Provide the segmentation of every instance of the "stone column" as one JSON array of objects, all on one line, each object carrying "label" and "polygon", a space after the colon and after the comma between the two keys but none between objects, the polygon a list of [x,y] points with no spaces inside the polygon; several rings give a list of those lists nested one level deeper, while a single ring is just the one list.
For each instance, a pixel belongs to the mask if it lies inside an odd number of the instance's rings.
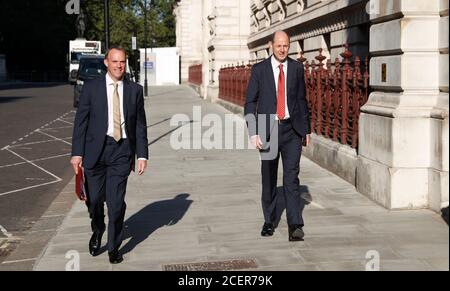
[{"label": "stone column", "polygon": [[213,34],[207,45],[209,54],[209,82],[207,97],[214,102],[218,96],[218,75],[221,67],[228,64],[235,64],[249,61],[249,51],[247,45],[247,39],[250,33],[250,0],[236,0],[232,1],[226,0],[214,0],[213,14],[214,18],[212,25]]},{"label": "stone column", "polygon": [[202,59],[202,1],[194,0],[181,0],[177,2],[177,7],[173,10],[176,17],[176,33],[177,45],[181,58],[181,82],[185,84],[188,80],[188,76],[189,66],[201,63]]},{"label": "stone column", "polygon": [[434,0],[372,0],[370,9],[372,25],[370,29],[370,52],[372,56],[370,64],[370,84],[374,90],[367,103],[362,109],[360,120],[359,150],[357,172],[357,189],[361,192],[389,209],[406,208],[431,208],[437,211],[448,204],[448,102],[448,39],[443,42],[439,40],[448,26],[448,1]]}]

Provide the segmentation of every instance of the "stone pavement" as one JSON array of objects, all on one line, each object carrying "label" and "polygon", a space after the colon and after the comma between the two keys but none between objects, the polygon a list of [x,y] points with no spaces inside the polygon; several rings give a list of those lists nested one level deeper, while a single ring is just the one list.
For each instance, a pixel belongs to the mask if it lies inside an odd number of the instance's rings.
[{"label": "stone pavement", "polygon": [[[305,229],[305,240],[301,242],[288,242],[287,226],[284,213],[273,237],[265,238],[259,236],[263,220],[260,202],[261,191],[258,153],[252,150],[174,150],[170,145],[171,134],[177,127],[170,125],[170,119],[174,114],[183,113],[193,119],[193,105],[201,106],[202,114],[213,113],[223,116],[229,112],[219,105],[201,100],[193,90],[185,86],[151,88],[151,96],[146,101],[150,148],[150,168],[144,177],[131,174],[128,185],[125,240],[122,246],[125,262],[114,266],[109,264],[106,250],[99,257],[93,258],[88,253],[88,243],[91,233],[87,210],[82,202],[76,202],[35,264],[34,270],[62,270],[73,267],[78,255],[80,270],[176,270],[215,269],[282,270],[366,270],[367,266],[376,266],[378,256],[380,270],[449,270],[449,228],[439,215],[428,210],[388,211],[357,192],[353,186],[303,157],[301,163],[301,173],[302,195],[307,204],[304,209]],[[193,134],[193,140],[200,142],[201,135]],[[200,125],[194,121],[183,126]],[[232,260],[243,260],[241,265]],[[104,235],[103,244],[107,241]]]}]

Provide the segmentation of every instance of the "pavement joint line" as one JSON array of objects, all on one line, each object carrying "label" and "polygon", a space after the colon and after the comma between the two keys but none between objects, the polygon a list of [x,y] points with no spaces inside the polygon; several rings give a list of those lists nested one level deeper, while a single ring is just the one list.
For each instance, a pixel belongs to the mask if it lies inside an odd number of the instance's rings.
[{"label": "pavement joint line", "polygon": [[53,218],[59,217],[63,217],[67,216],[64,214],[62,215],[45,215],[40,217],[43,218]]},{"label": "pavement joint line", "polygon": [[55,229],[44,229],[42,230],[33,230],[28,232],[28,234],[38,233],[47,232],[53,232],[57,230]]}]

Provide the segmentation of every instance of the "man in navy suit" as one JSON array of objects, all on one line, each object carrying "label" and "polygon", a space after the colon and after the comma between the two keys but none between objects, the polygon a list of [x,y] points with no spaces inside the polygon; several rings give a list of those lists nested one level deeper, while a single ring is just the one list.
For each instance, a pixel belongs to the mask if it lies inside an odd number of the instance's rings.
[{"label": "man in navy suit", "polygon": [[[304,69],[302,64],[288,57],[290,45],[290,39],[286,32],[279,31],[274,34],[270,43],[273,53],[271,57],[253,66],[245,103],[245,115],[248,122],[249,135],[252,143],[261,152],[262,196],[262,206],[265,222],[261,232],[261,236],[272,236],[274,231],[276,198],[277,190],[277,176],[279,160],[281,155],[283,166],[283,189],[286,205],[286,212],[289,229],[289,241],[295,241],[302,240],[304,236],[303,228],[304,224],[301,211],[301,201],[299,185],[300,160],[303,143],[307,147],[310,142],[310,123],[309,110],[306,99],[306,90],[304,78]],[[269,147],[273,155],[265,155]]]},{"label": "man in navy suit", "polygon": [[88,198],[87,204],[91,220],[92,236],[89,242],[89,251],[92,256],[98,256],[101,245],[101,239],[106,227],[104,220],[104,201],[107,205],[109,222],[108,227],[108,249],[109,259],[112,264],[120,263],[123,259],[119,251],[123,236],[123,225],[126,207],[125,196],[128,177],[135,164],[135,157],[138,157],[137,172],[140,176],[147,170],[148,150],[147,127],[142,86],[128,80],[124,79],[126,66],[126,51],[121,47],[113,47],[106,53],[104,62],[107,67],[107,75],[85,83],[81,94],[74,125],[72,144],[72,157],[71,162],[76,174],[80,166],[84,168]]}]

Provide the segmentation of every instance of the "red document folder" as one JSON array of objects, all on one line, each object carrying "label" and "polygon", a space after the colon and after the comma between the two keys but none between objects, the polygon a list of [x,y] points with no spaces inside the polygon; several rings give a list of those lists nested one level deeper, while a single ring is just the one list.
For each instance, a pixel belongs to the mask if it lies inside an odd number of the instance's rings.
[{"label": "red document folder", "polygon": [[76,183],[75,188],[76,194],[79,200],[83,201],[87,201],[87,195],[85,187],[85,183],[84,172],[82,168],[80,166],[78,169],[78,174],[76,174]]}]

